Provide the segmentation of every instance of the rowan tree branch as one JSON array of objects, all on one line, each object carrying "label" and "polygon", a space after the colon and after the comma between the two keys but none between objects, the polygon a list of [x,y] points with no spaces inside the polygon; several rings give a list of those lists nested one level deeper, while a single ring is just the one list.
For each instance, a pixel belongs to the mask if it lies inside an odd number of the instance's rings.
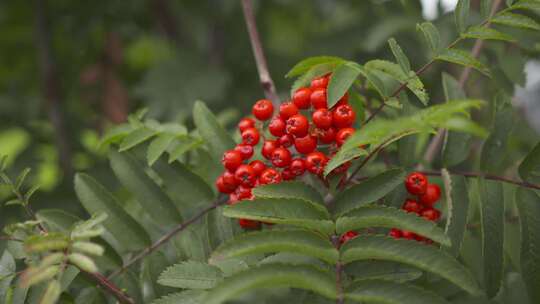
[{"label": "rowan tree branch", "polygon": [[266,58],[262,46],[257,28],[251,0],[242,0],[242,5],[244,17],[248,31],[250,40],[258,71],[261,85],[264,91],[266,98],[272,101],[274,105],[278,105],[280,101],[279,97],[276,92],[276,88],[268,70]]},{"label": "rowan tree branch", "polygon": [[[492,180],[499,181],[512,184],[523,187],[540,190],[540,185],[534,184],[527,182],[519,181],[504,177],[492,174],[486,174],[478,172],[470,172],[450,171],[449,173],[452,175],[458,175],[470,178],[484,178],[488,180]],[[436,171],[418,171],[426,175],[433,176],[441,176],[441,173]]]}]

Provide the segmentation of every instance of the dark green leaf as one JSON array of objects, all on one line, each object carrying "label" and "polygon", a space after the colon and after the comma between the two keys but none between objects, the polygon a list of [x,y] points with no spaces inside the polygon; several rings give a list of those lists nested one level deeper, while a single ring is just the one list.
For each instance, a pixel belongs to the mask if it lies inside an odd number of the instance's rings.
[{"label": "dark green leaf", "polygon": [[440,49],[441,40],[439,32],[435,26],[432,23],[428,22],[423,22],[425,23],[417,24],[417,30],[421,31],[428,45],[432,51],[436,54],[437,54]]},{"label": "dark green leaf", "polygon": [[361,73],[361,66],[355,63],[351,62],[345,62],[337,67],[332,74],[328,86],[327,94],[327,98],[328,108],[332,108],[345,94],[349,89],[357,78]]},{"label": "dark green leaf", "polygon": [[422,271],[410,266],[394,262],[375,260],[368,260],[364,261],[360,261],[347,264],[344,270],[356,280],[371,279],[380,279],[397,282],[405,282],[417,280],[423,275]]},{"label": "dark green leaf", "polygon": [[223,154],[226,150],[233,148],[235,144],[231,137],[221,125],[217,121],[214,115],[202,101],[198,101],[194,104],[193,111],[193,119],[199,133],[206,143],[209,149],[209,151],[215,161],[220,161]]},{"label": "dark green leaf", "polygon": [[310,57],[303,60],[298,63],[284,76],[288,78],[292,77],[297,76],[304,74],[310,70],[314,67],[321,64],[340,64],[346,61],[338,57],[330,56],[318,56],[316,57]]},{"label": "dark green leaf", "polygon": [[169,267],[161,274],[157,282],[162,285],[179,288],[198,289],[208,289],[212,288],[222,280],[223,276],[221,271],[217,267],[204,263],[193,261],[187,261]]},{"label": "dark green leaf", "polygon": [[437,60],[445,61],[473,68],[477,70],[490,78],[490,72],[488,68],[482,63],[473,57],[467,52],[462,50],[454,49],[445,49],[438,55],[434,58]]},{"label": "dark green leaf", "polygon": [[205,291],[199,290],[188,290],[177,293],[169,294],[165,296],[153,301],[152,304],[203,304],[202,298],[205,294]]},{"label": "dark green leaf", "polygon": [[62,210],[56,209],[45,209],[37,212],[36,217],[40,220],[44,222],[50,230],[55,231],[67,232],[72,226],[72,225],[77,222],[81,219],[73,215]]},{"label": "dark green leaf", "polygon": [[491,40],[498,40],[512,42],[517,41],[513,37],[507,34],[502,33],[494,29],[483,26],[473,26],[475,27],[470,27],[467,31],[461,34],[461,37],[466,38],[476,39]]},{"label": "dark green leaf", "polygon": [[147,161],[149,166],[152,166],[167,149],[171,144],[175,138],[175,135],[168,133],[164,133],[159,135],[154,139],[152,141],[148,147],[147,154]]},{"label": "dark green leaf", "polygon": [[510,7],[507,10],[521,9],[528,10],[535,12],[540,12],[540,2],[537,0],[520,0],[519,2],[515,3]]},{"label": "dark green leaf", "polygon": [[501,12],[494,16],[491,20],[492,24],[493,23],[510,26],[512,27],[528,29],[535,30],[540,30],[540,24],[533,19],[529,17],[522,15],[512,13],[508,12]]},{"label": "dark green leaf", "polygon": [[404,73],[408,75],[411,70],[411,68],[409,60],[397,42],[394,38],[392,38],[388,40],[389,45],[393,54],[401,68]]},{"label": "dark green leaf", "polygon": [[302,75],[297,79],[296,79],[291,88],[291,96],[297,90],[302,87],[309,86],[310,83],[314,78],[322,76],[332,72],[335,68],[341,64],[341,62],[331,62],[325,63],[315,65],[310,68],[306,73]]},{"label": "dark green leaf", "polygon": [[358,147],[351,149],[341,152],[343,153],[338,153],[333,157],[330,160],[326,165],[324,169],[324,175],[327,176],[335,169],[347,162],[358,158],[362,156],[366,156],[369,154],[367,150]]},{"label": "dark green leaf", "polygon": [[449,303],[442,297],[430,291],[421,288],[414,285],[392,282],[384,280],[379,280],[369,279],[367,280],[360,280],[352,284],[345,293],[346,298],[357,302],[364,303],[404,304],[440,304]]},{"label": "dark green leaf", "polygon": [[218,207],[207,214],[206,218],[208,237],[209,242],[212,249],[217,247],[224,242],[233,238],[236,231],[232,219],[223,216],[223,207]]},{"label": "dark green leaf", "polygon": [[142,143],[151,138],[157,134],[157,131],[150,129],[146,127],[141,127],[133,131],[123,139],[120,145],[119,151],[124,151],[132,148]]},{"label": "dark green leaf", "polygon": [[458,0],[458,2],[456,6],[454,14],[455,16],[455,20],[458,31],[458,32],[463,33],[467,29],[469,13],[470,9],[470,0]]},{"label": "dark green leaf", "polygon": [[200,147],[205,142],[200,139],[188,137],[184,137],[177,140],[177,141],[172,143],[172,147],[169,153],[169,164],[179,159],[183,155],[187,152]]},{"label": "dark green leaf", "polygon": [[469,199],[466,178],[462,176],[450,176],[447,171],[444,169],[442,176],[445,183],[445,189],[447,209],[447,219],[445,231],[452,243],[450,251],[454,256],[458,256],[460,252],[467,224],[469,205]]},{"label": "dark green leaf", "polygon": [[299,181],[285,181],[278,184],[274,184],[262,185],[257,187],[253,189],[253,193],[256,197],[273,198],[290,198],[303,199],[309,201],[313,203],[324,204],[324,200],[318,191],[311,186]]},{"label": "dark green leaf", "polygon": [[509,105],[496,113],[495,121],[493,126],[493,130],[490,135],[484,143],[482,150],[480,165],[482,171],[490,173],[497,173],[505,156],[504,152],[506,148],[509,137],[515,123],[513,114],[513,110]]},{"label": "dark green leaf", "polygon": [[535,183],[540,183],[540,142],[539,142],[525,158],[522,162],[519,167],[519,174],[522,179],[528,182]]}]

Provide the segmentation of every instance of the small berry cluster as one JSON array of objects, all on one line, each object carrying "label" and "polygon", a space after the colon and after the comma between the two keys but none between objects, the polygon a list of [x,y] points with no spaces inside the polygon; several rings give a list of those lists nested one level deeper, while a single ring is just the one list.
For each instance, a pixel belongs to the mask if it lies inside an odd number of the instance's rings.
[{"label": "small berry cluster", "polygon": [[[219,191],[229,195],[229,204],[233,204],[239,200],[253,200],[252,188],[259,185],[279,183],[284,180],[293,180],[308,172],[323,179],[323,174],[326,164],[348,137],[354,133],[353,125],[356,120],[356,113],[348,102],[348,92],[343,96],[332,109],[328,109],[327,98],[327,87],[331,75],[326,75],[312,80],[310,87],[299,88],[293,95],[291,101],[284,102],[279,106],[278,114],[274,116],[274,107],[271,101],[265,99],[257,101],[252,108],[252,113],[255,119],[248,117],[241,119],[238,126],[243,141],[232,150],[226,151],[223,156],[222,161],[225,171],[216,181],[216,185]],[[247,229],[258,229],[261,223],[247,220],[240,220],[240,225]],[[350,161],[335,169],[332,173],[336,174],[345,173],[350,166]],[[260,149],[260,153],[265,160],[250,160],[254,155],[255,149]]]},{"label": "small berry cluster", "polygon": [[[408,198],[403,205],[402,209],[408,212],[417,214],[430,221],[436,222],[440,218],[441,214],[434,206],[441,196],[441,188],[436,184],[430,184],[425,174],[414,172],[407,176],[405,182],[405,186],[409,194],[416,196],[416,198]],[[409,231],[404,230],[392,229],[389,234],[396,239],[400,238],[413,239],[431,244],[432,240],[426,238]]]}]

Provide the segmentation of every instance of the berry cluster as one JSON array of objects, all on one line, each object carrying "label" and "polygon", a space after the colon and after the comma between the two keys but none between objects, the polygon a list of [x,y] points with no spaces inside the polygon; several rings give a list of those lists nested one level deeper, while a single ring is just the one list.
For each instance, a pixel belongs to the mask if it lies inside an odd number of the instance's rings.
[{"label": "berry cluster", "polygon": [[[344,95],[332,109],[327,108],[327,87],[331,75],[326,75],[312,80],[310,87],[299,88],[293,95],[291,101],[284,102],[279,106],[278,113],[274,116],[274,107],[271,101],[265,99],[257,101],[252,108],[252,113],[255,119],[248,117],[241,119],[238,125],[242,140],[233,150],[226,151],[223,156],[222,161],[225,171],[216,181],[216,185],[219,191],[229,195],[229,204],[233,204],[238,201],[253,199],[252,188],[259,185],[279,183],[284,180],[293,180],[301,176],[306,172],[316,175],[322,179],[325,166],[338,149],[355,130],[353,126],[356,120],[356,113],[348,102],[348,92]],[[247,220],[240,220],[240,225],[247,229],[258,229],[261,223]],[[351,164],[346,163],[335,169],[332,173],[337,174],[345,173]],[[250,160],[254,156],[256,148],[264,160]]]},{"label": "berry cluster", "polygon": [[[436,184],[430,184],[427,178],[423,173],[413,172],[406,177],[405,186],[409,194],[416,196],[415,198],[407,198],[403,205],[402,209],[408,212],[415,213],[430,221],[438,221],[441,215],[440,211],[434,208],[435,203],[440,199],[441,193],[440,187]],[[404,230],[392,229],[389,234],[396,239],[400,238],[413,239],[431,244],[431,240],[409,231]]]}]

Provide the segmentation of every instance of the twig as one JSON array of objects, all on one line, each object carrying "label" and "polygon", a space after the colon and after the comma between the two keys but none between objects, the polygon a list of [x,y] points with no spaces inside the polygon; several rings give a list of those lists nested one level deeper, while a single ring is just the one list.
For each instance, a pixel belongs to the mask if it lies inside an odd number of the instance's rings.
[{"label": "twig", "polygon": [[5,236],[0,236],[0,240],[10,241],[23,242],[23,240],[7,235]]},{"label": "twig", "polygon": [[[426,149],[423,159],[423,163],[418,164],[417,169],[423,169],[424,164],[428,165],[432,163],[443,142],[447,132],[445,129],[440,129],[436,135],[432,138]],[[470,75],[472,68],[467,66],[462,72],[459,79],[459,87],[463,89]],[[479,56],[482,49],[484,45],[484,40],[480,39],[477,39],[473,47],[471,54],[473,58],[477,58]],[[503,0],[496,0],[493,4],[488,19],[481,26],[489,27],[491,23],[490,20],[497,11]]]},{"label": "twig", "polygon": [[187,221],[180,224],[149,246],[144,249],[139,253],[132,258],[127,262],[119,269],[110,274],[107,278],[111,279],[127,270],[133,264],[147,256],[164,244],[168,242],[171,238],[180,232],[184,230],[192,224],[196,222],[209,212],[224,204],[226,200],[222,197],[217,200],[209,206],[204,209]]},{"label": "twig", "polygon": [[280,100],[276,92],[276,88],[268,70],[267,63],[260,39],[257,29],[251,0],[242,0],[243,13],[248,31],[251,45],[256,62],[257,68],[259,74],[260,82],[263,88],[266,98],[272,101],[274,105],[280,104]]},{"label": "twig", "polygon": [[[478,178],[482,177],[486,179],[491,180],[499,181],[516,185],[523,187],[535,189],[540,190],[540,185],[538,185],[526,182],[519,181],[496,175],[491,174],[487,174],[476,172],[467,172],[451,171],[450,174],[455,175],[460,175],[466,177],[474,178]],[[426,175],[435,176],[440,176],[442,173],[436,171],[418,171]]]}]

